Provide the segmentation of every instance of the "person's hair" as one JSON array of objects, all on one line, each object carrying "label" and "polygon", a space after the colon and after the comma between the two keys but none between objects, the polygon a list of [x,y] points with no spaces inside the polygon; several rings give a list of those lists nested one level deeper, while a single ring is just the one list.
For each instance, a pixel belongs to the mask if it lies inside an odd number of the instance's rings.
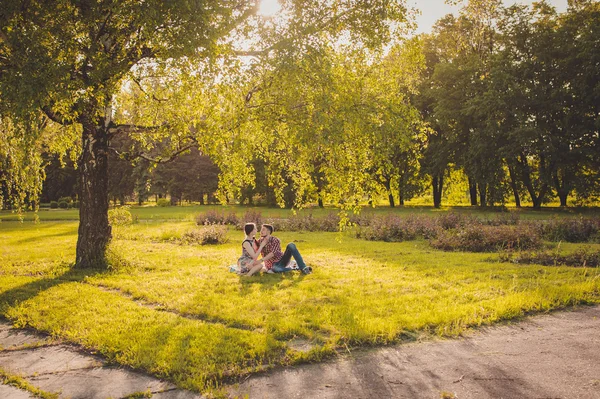
[{"label": "person's hair", "polygon": [[256,227],[255,223],[246,223],[244,227],[244,232],[245,230],[246,235],[249,235]]},{"label": "person's hair", "polygon": [[263,224],[262,227],[267,227],[265,228],[269,229],[271,235],[273,233],[274,229],[274,227],[270,224]]}]

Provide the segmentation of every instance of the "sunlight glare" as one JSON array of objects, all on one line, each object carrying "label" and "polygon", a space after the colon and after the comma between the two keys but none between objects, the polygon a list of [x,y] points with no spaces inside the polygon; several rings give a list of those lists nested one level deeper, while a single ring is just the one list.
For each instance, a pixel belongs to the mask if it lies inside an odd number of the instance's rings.
[{"label": "sunlight glare", "polygon": [[278,13],[281,9],[281,5],[279,4],[278,0],[261,0],[261,2],[259,10],[259,14],[266,17],[271,17]]}]

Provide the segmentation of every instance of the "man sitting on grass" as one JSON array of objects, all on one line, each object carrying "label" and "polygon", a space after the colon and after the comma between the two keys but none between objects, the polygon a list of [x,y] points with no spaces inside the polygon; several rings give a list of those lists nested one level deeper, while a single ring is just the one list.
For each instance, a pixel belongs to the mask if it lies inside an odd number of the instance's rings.
[{"label": "man sitting on grass", "polygon": [[274,230],[273,226],[269,224],[263,224],[261,228],[261,235],[260,246],[265,268],[272,273],[274,272],[279,273],[294,270],[287,266],[292,257],[295,259],[300,269],[304,274],[308,274],[312,273],[312,268],[306,265],[295,244],[291,243],[286,246],[285,252],[282,253],[281,248],[281,244],[279,239],[271,235]]}]

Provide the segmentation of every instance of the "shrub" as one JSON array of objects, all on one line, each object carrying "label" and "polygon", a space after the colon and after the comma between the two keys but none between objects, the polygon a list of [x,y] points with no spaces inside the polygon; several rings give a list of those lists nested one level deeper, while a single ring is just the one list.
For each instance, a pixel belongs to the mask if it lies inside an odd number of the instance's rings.
[{"label": "shrub", "polygon": [[508,251],[500,254],[500,261],[509,262],[519,264],[537,264],[547,266],[559,266],[582,267],[600,267],[600,251],[590,251],[580,250],[580,251],[566,255],[562,255],[557,253],[546,252],[516,252]]},{"label": "shrub", "polygon": [[80,206],[80,202],[78,201],[74,201],[72,205],[73,208],[79,208]]},{"label": "shrub", "polygon": [[340,225],[340,217],[338,213],[333,212],[329,212],[324,218],[319,219],[321,230],[319,231],[334,232],[339,231]]},{"label": "shrub", "polygon": [[71,197],[65,196],[67,197],[60,197],[58,200],[58,202],[64,201],[65,202],[68,204],[72,204],[73,201]]},{"label": "shrub", "polygon": [[494,226],[503,225],[515,225],[519,224],[520,220],[520,215],[515,212],[502,212],[494,218],[486,220],[485,223],[489,225],[496,225]]},{"label": "shrub", "polygon": [[280,221],[278,229],[285,231],[313,231],[318,230],[318,224],[314,217],[312,213],[310,214],[299,214],[293,215],[289,218],[285,220]]},{"label": "shrub", "polygon": [[113,226],[117,226],[128,225],[133,223],[133,217],[128,207],[123,207],[109,210],[108,215],[109,223]]},{"label": "shrub", "polygon": [[171,202],[168,200],[164,198],[159,198],[157,201],[157,206],[162,207],[167,207],[171,206]]},{"label": "shrub", "polygon": [[372,241],[378,241],[397,242],[401,241],[412,240],[417,237],[417,232],[414,228],[413,224],[407,222],[407,220],[393,215],[388,215],[388,216],[373,218],[369,225],[364,227],[360,227],[357,233],[357,237]]},{"label": "shrub", "polygon": [[256,224],[258,229],[260,229],[260,227],[263,221],[262,215],[260,211],[252,210],[247,210],[244,215],[241,221],[240,222],[240,227],[242,227],[247,223],[254,223]]},{"label": "shrub", "polygon": [[227,242],[227,227],[220,225],[212,224],[200,228],[196,228],[187,232],[182,235],[181,240],[182,244],[198,244],[202,245],[213,244],[222,244]]},{"label": "shrub", "polygon": [[59,205],[57,201],[51,201],[50,204],[50,208],[52,209],[56,209],[60,206]]},{"label": "shrub", "polygon": [[354,213],[349,216],[349,221],[352,225],[363,226],[369,226],[371,223],[375,218],[375,216],[371,214],[367,214],[363,213],[355,214]]},{"label": "shrub", "polygon": [[432,217],[412,215],[407,217],[402,217],[392,215],[371,218],[368,225],[364,225],[360,226],[357,232],[357,237],[375,241],[385,241],[392,242],[412,240],[419,237],[430,238],[436,237],[441,228],[437,219]]},{"label": "shrub", "polygon": [[330,212],[325,217],[317,218],[311,213],[309,214],[296,214],[287,219],[280,219],[275,224],[275,228],[280,231],[309,231],[314,232],[318,231],[327,232],[338,232],[340,220],[338,213]]},{"label": "shrub", "polygon": [[459,229],[440,231],[436,239],[430,240],[430,245],[435,248],[447,251],[456,251],[486,252],[495,251],[501,249],[531,249],[541,247],[541,238],[536,230],[524,225],[512,226],[499,226],[471,225]]},{"label": "shrub", "polygon": [[201,225],[222,224],[223,220],[223,218],[222,214],[214,210],[210,210],[208,211],[200,214],[196,216],[196,225]]},{"label": "shrub", "polygon": [[240,221],[236,214],[232,211],[227,214],[214,210],[210,210],[206,212],[196,216],[196,225],[211,225],[215,224],[226,225],[232,225],[236,226],[240,224]]},{"label": "shrub", "polygon": [[470,225],[478,225],[482,222],[477,218],[473,216],[450,212],[450,213],[439,215],[441,216],[437,217],[439,226],[445,230],[455,229]]},{"label": "shrub", "polygon": [[577,219],[554,219],[543,225],[541,227],[542,236],[546,239],[553,241],[580,242],[586,242],[592,240],[598,241],[600,228],[600,219],[579,218]]},{"label": "shrub", "polygon": [[58,207],[62,209],[67,209],[69,207],[69,203],[63,200],[59,200],[58,203]]},{"label": "shrub", "polygon": [[240,224],[240,221],[237,215],[234,211],[230,211],[228,214],[224,215],[223,220],[223,224],[236,226]]},{"label": "shrub", "polygon": [[419,216],[413,215],[406,218],[405,223],[408,226],[407,229],[413,232],[417,235],[421,236],[426,239],[436,238],[440,230],[442,229],[437,219],[432,217],[424,216]]}]

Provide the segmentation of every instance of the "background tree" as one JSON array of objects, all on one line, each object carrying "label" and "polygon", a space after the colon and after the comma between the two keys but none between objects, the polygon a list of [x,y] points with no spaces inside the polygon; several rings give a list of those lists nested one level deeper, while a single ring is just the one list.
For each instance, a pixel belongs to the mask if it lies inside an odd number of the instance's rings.
[{"label": "background tree", "polygon": [[[139,114],[128,119],[160,122],[142,127],[113,120],[113,107],[119,105],[115,98],[128,74],[138,75],[157,66],[185,78],[193,75],[178,74],[183,70],[181,61],[198,60],[206,61],[227,51],[242,33],[259,32],[260,36],[254,34],[259,50],[250,49],[246,54],[260,54],[267,58],[277,53],[282,56],[296,49],[303,51],[306,38],[327,38],[331,40],[341,32],[346,32],[352,40],[359,40],[369,46],[377,46],[388,38],[390,20],[400,20],[405,10],[398,3],[386,1],[357,1],[337,2],[297,1],[284,3],[288,17],[278,26],[269,27],[255,17],[258,3],[236,0],[223,0],[207,2],[190,2],[185,0],[132,2],[126,1],[79,1],[61,0],[51,4],[41,1],[4,1],[0,17],[0,95],[2,99],[2,113],[15,121],[30,121],[39,117],[39,111],[55,123],[72,127],[81,134],[81,156],[78,162],[80,195],[80,221],[75,263],[80,267],[105,265],[104,255],[111,236],[108,220],[108,184],[107,177],[109,142],[114,134],[128,132],[147,144],[158,136],[175,135],[173,153],[183,151],[207,131],[202,128],[201,114],[195,110],[192,116],[183,109],[179,116],[175,110],[182,104],[171,102],[170,113],[139,118]],[[206,73],[194,67],[194,74]]]},{"label": "background tree", "polygon": [[45,159],[45,166],[44,171],[45,175],[40,196],[40,201],[45,202],[58,201],[59,198],[66,197],[76,198],[77,194],[77,172],[74,167],[74,162],[68,157],[61,160],[61,156],[54,154],[44,154],[42,159]]},{"label": "background tree", "polygon": [[170,195],[172,205],[176,205],[183,200],[192,201],[197,201],[203,204],[205,195],[211,196],[218,189],[218,178],[219,170],[208,157],[201,154],[196,148],[192,148],[186,153],[180,155],[171,162],[158,165],[152,172],[151,182],[154,181],[162,182],[162,188],[166,194]]}]

